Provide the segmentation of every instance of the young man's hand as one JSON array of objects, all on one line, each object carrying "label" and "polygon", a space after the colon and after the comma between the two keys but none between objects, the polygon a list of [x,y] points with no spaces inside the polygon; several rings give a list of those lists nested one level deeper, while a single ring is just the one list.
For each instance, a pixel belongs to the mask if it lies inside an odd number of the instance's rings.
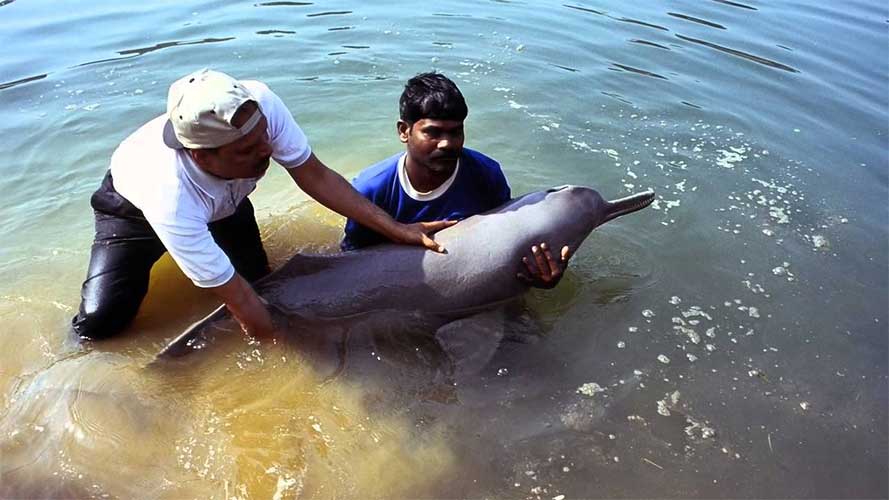
[{"label": "young man's hand", "polygon": [[560,280],[566,268],[572,252],[568,246],[563,246],[561,250],[559,260],[555,260],[547,244],[543,242],[538,245],[532,246],[531,252],[534,259],[533,262],[525,256],[522,260],[525,267],[525,272],[519,272],[516,277],[521,281],[530,286],[538,288],[550,289],[556,286]]},{"label": "young man's hand", "polygon": [[401,230],[398,237],[397,243],[410,244],[423,246],[438,253],[446,253],[446,249],[429,236],[436,232],[456,224],[458,221],[445,220],[444,221],[421,222],[409,224],[401,224]]}]

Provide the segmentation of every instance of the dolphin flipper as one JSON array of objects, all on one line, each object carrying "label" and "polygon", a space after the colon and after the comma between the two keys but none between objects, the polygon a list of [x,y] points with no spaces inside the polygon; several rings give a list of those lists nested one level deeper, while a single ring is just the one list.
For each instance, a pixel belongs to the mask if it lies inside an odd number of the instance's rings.
[{"label": "dolphin flipper", "polygon": [[168,343],[166,347],[157,354],[155,360],[178,358],[186,355],[194,351],[199,350],[206,346],[207,340],[203,334],[209,324],[217,322],[229,316],[226,306],[223,304],[205,317],[193,324],[177,337]]},{"label": "dolphin flipper", "polygon": [[504,312],[500,309],[494,311],[486,312],[447,323],[438,329],[435,334],[435,338],[439,345],[451,360],[454,376],[458,379],[478,373],[486,367],[497,351],[505,334],[504,325],[505,321]]},{"label": "dolphin flipper", "polygon": [[607,212],[605,217],[603,223],[624,215],[643,209],[652,203],[655,198],[655,194],[653,190],[648,190],[643,192],[637,193],[626,197],[611,201],[606,202],[606,208]]}]

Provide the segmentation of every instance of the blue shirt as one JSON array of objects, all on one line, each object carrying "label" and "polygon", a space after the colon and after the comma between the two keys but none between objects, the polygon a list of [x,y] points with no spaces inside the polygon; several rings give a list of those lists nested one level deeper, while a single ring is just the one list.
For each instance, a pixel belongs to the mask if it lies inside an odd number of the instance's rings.
[{"label": "blue shirt", "polygon": [[[352,182],[356,190],[399,222],[404,223],[427,222],[439,220],[460,220],[495,208],[510,200],[511,195],[509,186],[499,164],[494,160],[474,150],[463,148],[455,176],[445,191],[433,199],[418,200],[405,191],[399,178],[399,161],[404,153],[397,154],[363,170]],[[341,244],[342,250],[352,250],[389,241],[385,237],[349,219],[345,227],[345,236]]]}]

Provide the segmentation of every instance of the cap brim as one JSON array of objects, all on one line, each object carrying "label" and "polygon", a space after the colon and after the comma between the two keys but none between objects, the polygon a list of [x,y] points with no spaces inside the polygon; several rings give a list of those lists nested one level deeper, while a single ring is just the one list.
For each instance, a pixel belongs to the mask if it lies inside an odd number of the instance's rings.
[{"label": "cap brim", "polygon": [[176,137],[171,121],[167,120],[164,126],[163,133],[163,140],[166,145],[170,148],[175,149],[184,149],[185,147]]}]

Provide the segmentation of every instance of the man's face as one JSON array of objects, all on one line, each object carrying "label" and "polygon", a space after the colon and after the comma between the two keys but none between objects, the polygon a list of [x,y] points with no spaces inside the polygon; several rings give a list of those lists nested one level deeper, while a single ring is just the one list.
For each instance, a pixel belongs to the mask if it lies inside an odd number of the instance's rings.
[{"label": "man's face", "polygon": [[410,125],[403,121],[398,122],[399,139],[407,145],[407,152],[413,163],[427,169],[436,174],[443,174],[453,172],[462,150],[464,139],[464,128],[462,120],[421,119]]},{"label": "man's face", "polygon": [[[192,150],[193,157],[200,167],[211,174],[227,179],[261,177],[267,170],[272,152],[267,129],[267,120],[263,115],[260,120],[248,134],[228,144],[219,147],[213,150]],[[232,124],[236,127],[242,126],[253,114],[258,108],[255,103],[249,101],[240,107],[232,120]]]}]

